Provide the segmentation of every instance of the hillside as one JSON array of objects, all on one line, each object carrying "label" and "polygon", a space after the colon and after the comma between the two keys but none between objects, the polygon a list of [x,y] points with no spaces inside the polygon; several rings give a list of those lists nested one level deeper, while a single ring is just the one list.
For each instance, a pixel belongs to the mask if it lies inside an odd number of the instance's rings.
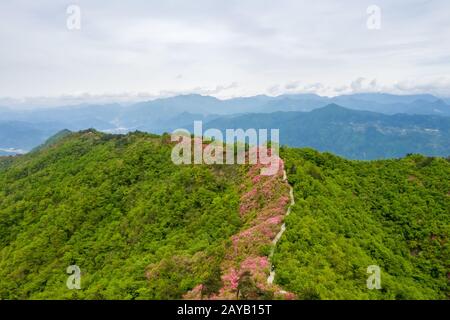
[{"label": "hillside", "polygon": [[328,151],[347,158],[365,160],[401,157],[405,156],[409,153],[419,153],[430,156],[450,156],[450,117],[445,117],[422,115],[408,115],[404,114],[388,115],[364,111],[356,111],[333,104],[325,107],[308,112],[279,112],[268,114],[249,114],[215,119],[205,124],[203,128],[217,128],[223,131],[230,128],[256,129],[273,128],[280,128],[280,143],[293,147],[309,147],[322,151]]},{"label": "hillside", "polygon": [[[39,148],[26,155],[15,157],[0,157],[0,299],[176,299],[193,297],[250,298],[274,297],[280,289],[265,283],[270,270],[268,256],[273,238],[280,228],[287,205],[286,194],[287,187],[281,168],[276,175],[269,177],[259,176],[261,166],[216,165],[212,166],[187,165],[175,166],[170,159],[173,144],[168,135],[159,136],[135,132],[125,135],[112,135],[87,130],[78,133],[60,132]],[[65,272],[69,264],[81,267],[83,291],[69,291],[65,284],[68,276]]]},{"label": "hillside", "polygon": [[[101,134],[94,131],[85,131],[64,137],[48,147],[15,159],[0,171],[0,299],[48,298],[119,299],[176,299],[197,284],[211,277],[210,272],[220,263],[225,241],[240,228],[238,187],[242,179],[245,168],[230,166],[174,166],[170,160],[171,145],[164,141],[168,138],[139,133],[122,136]],[[85,290],[71,291],[66,288],[66,267],[76,263],[82,270],[82,285]],[[161,276],[154,282],[146,279],[146,269],[153,263],[160,263]]]},{"label": "hillside", "polygon": [[[307,149],[282,148],[280,169],[275,176],[265,177],[259,175],[260,165],[174,165],[170,159],[172,144],[168,135],[159,136],[136,132],[125,135],[113,135],[88,130],[76,133],[62,132],[43,146],[28,154],[16,157],[0,157],[0,299],[236,299],[338,299],[342,298],[387,299],[445,299],[449,294],[448,282],[450,259],[449,235],[450,217],[450,163],[444,159],[411,155],[404,159],[366,162],[351,161]],[[367,265],[379,265],[382,270],[382,290],[369,291],[365,286]],[[82,290],[68,290],[66,267],[77,264],[82,270]],[[289,188],[281,172],[285,166],[296,202],[289,217],[284,217],[289,203]],[[287,229],[277,244],[272,262],[268,259],[272,242],[285,220]],[[276,273],[274,285],[265,283],[273,261]]]},{"label": "hillside", "polygon": [[[403,159],[367,162],[349,161],[330,154],[323,154],[307,149],[284,149],[282,155],[285,161],[290,183],[293,187],[296,203],[286,221],[286,231],[278,246],[275,255],[276,282],[302,299],[450,299],[450,160],[428,158],[418,155],[412,155]],[[378,265],[381,270],[381,290],[368,290],[366,284],[368,265]]]}]

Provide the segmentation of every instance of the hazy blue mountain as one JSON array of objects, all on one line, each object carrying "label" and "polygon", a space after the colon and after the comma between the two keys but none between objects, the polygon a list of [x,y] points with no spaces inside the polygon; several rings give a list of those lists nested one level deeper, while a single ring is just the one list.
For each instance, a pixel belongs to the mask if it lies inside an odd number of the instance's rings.
[{"label": "hazy blue mountain", "polygon": [[343,95],[339,96],[332,100],[339,101],[344,101],[347,99],[351,99],[376,102],[382,104],[408,103],[411,103],[418,100],[424,100],[422,101],[432,102],[438,99],[438,98],[430,94],[425,94],[403,95],[398,95],[383,93],[355,93],[357,94]]},{"label": "hazy blue mountain", "polygon": [[322,107],[327,105],[333,103],[352,109],[371,111],[389,114],[403,113],[410,114],[418,114],[443,115],[450,116],[450,106],[444,101],[432,95],[427,94],[415,95],[396,95],[380,93],[363,93],[359,94],[345,95],[334,97],[324,97],[313,94],[297,94],[283,95],[269,99],[259,106],[256,106],[252,109],[241,110],[241,112],[264,112],[287,111],[308,111]]},{"label": "hazy blue mountain", "polygon": [[338,96],[331,99],[332,102],[345,107],[358,110],[363,110],[389,114],[405,113],[408,114],[417,114],[440,115],[450,116],[450,106],[446,104],[443,100],[428,94],[418,95],[408,95],[402,96],[377,93],[370,94],[359,94]]},{"label": "hazy blue mountain", "polygon": [[278,97],[272,97],[265,95],[255,95],[257,96],[245,97],[241,97],[224,100],[224,104],[228,107],[226,109],[227,113],[238,113],[244,110],[255,110],[259,107],[278,99]]},{"label": "hazy blue mountain", "polygon": [[[378,93],[345,95],[331,98],[312,94],[289,94],[273,97],[262,95],[221,100],[213,97],[194,94],[163,98],[124,106],[119,104],[91,105],[87,104],[54,108],[44,108],[28,110],[16,110],[5,107],[0,108],[0,124],[5,127],[0,129],[9,133],[8,139],[4,139],[0,148],[5,149],[14,148],[18,149],[34,147],[33,143],[42,141],[51,134],[64,129],[75,131],[91,128],[106,132],[117,133],[124,133],[137,130],[157,133],[168,132],[188,124],[192,124],[194,120],[210,121],[218,117],[231,116],[249,113],[266,113],[316,110],[332,103],[336,103],[347,108],[357,110],[366,110],[391,115],[399,113],[450,116],[450,107],[445,100],[431,95],[408,95],[402,96]],[[9,127],[1,123],[14,123],[22,129],[14,131]],[[24,134],[24,130],[28,130],[28,134]],[[0,151],[4,154],[10,151]]]},{"label": "hazy blue mountain", "polygon": [[410,95],[402,96],[386,94],[368,93],[362,94],[345,95],[331,98],[319,96],[314,94],[294,94],[271,97],[263,95],[222,100],[213,97],[194,94],[164,98],[123,106],[118,104],[98,105],[81,105],[55,108],[14,111],[6,108],[0,108],[0,120],[31,122],[57,122],[72,130],[77,130],[89,127],[95,127],[101,130],[113,129],[121,127],[133,129],[140,127],[151,127],[182,113],[209,115],[213,114],[222,115],[241,113],[255,113],[283,111],[309,111],[334,103],[352,109],[371,111],[390,114],[396,113],[450,115],[450,106],[443,100],[431,95]]},{"label": "hazy blue mountain", "polygon": [[172,117],[159,119],[159,121],[155,123],[144,124],[140,125],[135,128],[136,130],[154,133],[160,134],[165,132],[169,133],[179,128],[188,123],[192,123],[195,121],[199,121],[208,122],[221,116],[218,115],[210,115],[191,113],[187,112],[183,112]]},{"label": "hazy blue mountain", "polygon": [[362,94],[344,95],[331,98],[319,96],[314,94],[289,94],[272,97],[262,95],[221,100],[213,97],[194,94],[157,99],[138,103],[127,106],[122,106],[118,104],[98,105],[83,105],[23,111],[16,111],[5,108],[0,108],[0,120],[12,120],[30,122],[40,122],[44,121],[63,122],[78,126],[96,125],[105,128],[113,126],[128,126],[133,127],[151,123],[157,123],[162,119],[168,119],[178,114],[185,112],[196,114],[217,114],[221,115],[238,113],[288,111],[309,111],[333,103],[352,109],[372,111],[391,114],[398,113],[450,115],[450,107],[447,101],[428,94],[418,95],[407,95],[403,96],[378,93],[366,93]]},{"label": "hazy blue mountain", "polygon": [[446,104],[443,100],[439,99],[431,102],[426,102],[423,100],[417,100],[413,102],[408,105],[408,110],[404,110],[404,113],[415,114],[430,114],[443,115],[447,116],[450,115],[450,106]]},{"label": "hazy blue mountain", "polygon": [[123,107],[117,104],[112,104],[108,105],[83,105],[59,107],[46,109],[38,109],[22,112],[15,119],[27,122],[51,122],[64,124],[64,127],[74,130],[79,130],[88,127],[97,127],[100,129],[106,129],[111,127],[113,122],[120,114]]},{"label": "hazy blue mountain", "polygon": [[59,129],[57,124],[48,122],[44,123],[35,123],[37,124],[17,121],[0,121],[0,155],[6,155],[26,152],[38,145],[45,142],[48,137],[56,133]]},{"label": "hazy blue mountain", "polygon": [[161,117],[167,114],[173,114],[187,112],[204,114],[213,113],[220,113],[220,109],[222,102],[218,99],[213,97],[194,94],[189,95],[183,95],[167,98],[163,98],[145,102],[138,103],[130,106],[126,109],[125,119],[136,119],[136,117],[157,116]]},{"label": "hazy blue mountain", "polygon": [[263,129],[280,128],[280,143],[297,147],[311,147],[319,150],[332,152],[353,159],[376,159],[398,157],[411,153],[419,153],[431,156],[450,156],[450,117],[445,117],[422,115],[408,115],[404,114],[388,115],[364,111],[358,111],[345,108],[332,104],[325,107],[308,112],[283,112],[240,115],[241,116],[218,118],[205,124],[203,129],[212,128],[224,129],[250,128]]},{"label": "hazy blue mountain", "polygon": [[319,100],[317,99],[311,99],[307,97],[289,96],[281,96],[275,99],[256,109],[254,112],[267,112],[269,113],[277,111],[310,111],[314,109],[322,107],[330,103],[330,99],[325,97]]},{"label": "hazy blue mountain", "polygon": [[331,98],[319,96],[314,94],[291,94],[272,97],[262,95],[252,97],[221,100],[207,96],[195,95],[178,96],[172,98],[160,99],[131,106],[127,112],[126,119],[136,120],[138,114],[155,117],[170,113],[171,114],[185,112],[204,114],[222,114],[275,112],[280,111],[310,111],[334,103],[351,109],[371,111],[389,114],[403,113],[410,114],[450,115],[450,106],[440,99],[432,95],[427,94],[417,95],[406,95],[402,96],[378,93],[344,95]]}]

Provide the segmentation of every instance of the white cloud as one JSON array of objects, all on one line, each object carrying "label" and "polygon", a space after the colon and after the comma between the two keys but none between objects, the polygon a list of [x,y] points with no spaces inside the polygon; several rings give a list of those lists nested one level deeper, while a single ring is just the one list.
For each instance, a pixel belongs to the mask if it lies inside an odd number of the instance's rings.
[{"label": "white cloud", "polygon": [[[446,75],[450,74],[449,54],[450,48],[450,3],[445,1],[400,0],[396,1],[380,0],[376,3],[382,10],[382,28],[376,32],[366,28],[366,9],[373,1],[350,0],[343,2],[328,0],[319,1],[279,0],[199,0],[189,2],[184,0],[152,1],[136,0],[107,2],[80,0],[70,2],[50,0],[19,0],[0,2],[0,96],[18,98],[34,96],[82,96],[86,92],[92,97],[117,95],[134,99],[140,91],[151,97],[170,92],[196,92],[224,97],[264,93],[309,92],[330,95],[341,93],[384,90],[402,93],[425,91],[450,95]],[[66,7],[74,2],[81,6],[81,31],[67,31],[66,26]]]}]

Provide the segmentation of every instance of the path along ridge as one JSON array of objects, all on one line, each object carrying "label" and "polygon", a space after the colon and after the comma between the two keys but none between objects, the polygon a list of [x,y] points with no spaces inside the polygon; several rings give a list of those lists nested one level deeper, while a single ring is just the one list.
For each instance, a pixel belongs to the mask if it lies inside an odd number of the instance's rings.
[{"label": "path along ridge", "polygon": [[[286,227],[285,223],[283,223],[280,230],[272,242],[272,246],[271,251],[269,255],[269,260],[271,260],[275,250],[278,242],[281,238],[286,229]],[[292,186],[288,183],[289,189],[290,200],[290,204],[286,212],[285,217],[289,215],[291,212],[292,207],[295,203]],[[274,280],[275,276],[275,271],[273,265],[272,265],[270,273],[268,279],[267,277],[267,282],[268,284],[272,284]],[[283,170],[283,181],[287,181],[287,175],[286,170]]]}]

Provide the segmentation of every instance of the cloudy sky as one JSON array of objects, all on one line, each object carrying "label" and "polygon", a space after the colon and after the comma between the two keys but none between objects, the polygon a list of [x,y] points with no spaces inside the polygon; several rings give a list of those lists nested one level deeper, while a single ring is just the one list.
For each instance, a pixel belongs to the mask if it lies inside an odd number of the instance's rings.
[{"label": "cloudy sky", "polygon": [[[17,99],[33,101],[84,99],[89,100],[101,99],[122,101],[193,92],[212,95],[222,98],[260,94],[278,95],[282,93],[313,92],[324,95],[366,91],[382,91],[404,94],[408,93],[427,92],[450,97],[450,1],[404,0],[332,0],[303,1],[299,0],[149,0],[106,1],[94,0],[26,0],[5,1],[0,2],[0,104]],[[367,22],[374,15],[366,13],[369,5],[377,5],[381,10],[380,29],[368,29]],[[71,4],[80,7],[80,29],[70,30],[66,24],[74,21],[74,15],[66,11]]]}]

